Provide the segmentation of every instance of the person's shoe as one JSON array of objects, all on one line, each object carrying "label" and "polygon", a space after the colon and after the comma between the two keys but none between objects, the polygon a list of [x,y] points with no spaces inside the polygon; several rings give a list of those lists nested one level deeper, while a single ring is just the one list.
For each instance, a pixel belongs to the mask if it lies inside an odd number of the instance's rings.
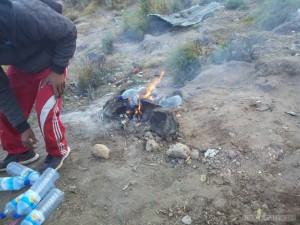
[{"label": "person's shoe", "polygon": [[38,170],[39,172],[43,172],[48,168],[52,168],[56,170],[60,169],[62,167],[64,160],[68,157],[70,152],[70,148],[68,146],[67,148],[67,153],[61,157],[56,156],[52,156],[48,154],[45,158],[44,162],[43,163],[39,168],[38,166]]},{"label": "person's shoe", "polygon": [[39,159],[39,155],[32,150],[28,150],[27,152],[20,154],[8,154],[4,160],[0,161],[0,171],[6,171],[6,169],[7,165],[11,162],[16,162],[20,164],[26,165],[34,162],[38,160]]}]

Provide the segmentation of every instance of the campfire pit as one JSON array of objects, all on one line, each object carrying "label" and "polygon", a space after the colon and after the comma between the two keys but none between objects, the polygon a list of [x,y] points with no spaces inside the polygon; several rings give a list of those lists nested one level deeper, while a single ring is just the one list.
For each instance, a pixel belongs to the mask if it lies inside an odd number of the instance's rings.
[{"label": "campfire pit", "polygon": [[155,79],[147,89],[143,87],[136,89],[130,89],[119,93],[108,100],[103,107],[102,118],[107,121],[120,121],[124,128],[130,124],[150,124],[151,130],[163,138],[168,138],[172,135],[176,133],[179,127],[179,124],[175,115],[171,109],[165,108],[158,104],[159,100],[156,99],[157,95],[154,93],[155,87],[160,81],[164,74],[162,72],[159,78]]}]

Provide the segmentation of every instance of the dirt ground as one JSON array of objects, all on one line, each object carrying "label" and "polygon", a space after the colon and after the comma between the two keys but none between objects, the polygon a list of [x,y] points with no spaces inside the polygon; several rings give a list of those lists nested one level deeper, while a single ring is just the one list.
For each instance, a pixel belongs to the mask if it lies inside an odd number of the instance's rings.
[{"label": "dirt ground", "polygon": [[[232,61],[219,65],[209,65],[193,80],[180,89],[174,87],[170,81],[171,75],[167,74],[158,88],[158,92],[164,94],[176,90],[181,90],[184,100],[182,106],[174,110],[180,125],[178,134],[170,141],[163,140],[153,133],[138,132],[135,128],[122,129],[118,121],[110,123],[101,120],[102,107],[112,93],[116,93],[121,87],[108,86],[102,89],[94,100],[88,101],[80,96],[75,98],[69,93],[61,118],[65,122],[69,144],[72,151],[61,170],[57,186],[65,192],[65,200],[63,204],[45,224],[74,225],[107,224],[111,225],[156,224],[182,224],[182,218],[187,215],[191,217],[192,223],[201,225],[210,224],[300,224],[300,119],[300,102],[299,98],[300,76],[299,55],[291,56],[291,49],[300,39],[300,35],[294,32],[288,35],[281,35],[270,32],[256,32],[262,39],[255,44],[255,59],[251,62]],[[246,11],[227,11],[223,9],[193,29],[168,33],[158,36],[147,35],[142,43],[120,42],[116,45],[116,53],[127,58],[120,63],[125,67],[130,63],[150,60],[168,54],[169,50],[186,41],[206,38],[211,39],[233,33],[251,34],[249,26],[244,22]],[[100,13],[79,20],[77,24],[79,35],[78,43],[84,50],[77,51],[76,60],[90,50],[101,44],[101,38],[106,32],[117,29],[113,15]],[[191,149],[199,151],[201,157],[185,162],[168,159],[165,153],[171,145],[178,142],[185,144]],[[257,222],[253,221],[260,213],[264,215],[289,215],[296,216],[297,220],[293,222]],[[92,146],[97,143],[106,145],[111,151],[110,160],[96,159],[91,152]],[[144,70],[141,78],[149,83],[162,68],[158,66]],[[4,207],[5,203],[20,193],[3,191],[0,195],[0,208]],[[149,152],[144,149],[148,138],[156,140],[159,144],[159,151]],[[212,158],[204,158],[204,152],[208,149],[219,149],[219,153]],[[43,142],[36,150],[43,158],[45,154]],[[33,122],[37,136],[42,140],[37,125]],[[75,75],[71,73],[69,84],[76,80]],[[246,216],[252,216],[252,220],[247,223]],[[10,220],[4,220],[0,224],[9,224]],[[287,114],[293,111],[296,115]],[[2,150],[0,157],[5,156]],[[32,168],[39,164],[35,163]]]}]

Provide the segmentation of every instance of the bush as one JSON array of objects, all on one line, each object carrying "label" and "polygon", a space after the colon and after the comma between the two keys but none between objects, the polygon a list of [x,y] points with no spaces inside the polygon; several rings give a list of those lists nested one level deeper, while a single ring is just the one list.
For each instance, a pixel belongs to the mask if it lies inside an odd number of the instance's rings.
[{"label": "bush", "polygon": [[247,7],[244,1],[242,0],[227,0],[229,1],[225,4],[225,8],[229,10],[242,9],[246,9]]},{"label": "bush", "polygon": [[139,41],[143,40],[143,39],[148,27],[146,17],[141,8],[139,7],[137,8],[125,10],[122,16],[122,19],[124,30],[123,36],[128,39],[135,41]]},{"label": "bush", "polygon": [[78,10],[72,9],[64,13],[64,16],[71,20],[71,21],[75,21],[78,17],[79,19],[80,13]]},{"label": "bush", "polygon": [[105,75],[98,70],[96,68],[92,63],[85,61],[83,63],[79,65],[76,69],[76,72],[78,76],[79,91],[81,94],[85,94],[89,91],[88,90],[92,88],[95,89],[104,84],[105,83],[103,78],[104,76]]},{"label": "bush", "polygon": [[173,83],[179,86],[183,86],[186,82],[187,81],[194,79],[198,74],[201,68],[199,57],[202,53],[200,48],[199,47],[196,43],[190,43],[182,46],[176,49],[172,52],[170,53],[166,63],[168,72],[170,72],[173,77]]},{"label": "bush", "polygon": [[136,0],[96,0],[98,4],[105,7],[109,9],[116,10],[124,9],[125,8],[134,3],[136,3]]},{"label": "bush", "polygon": [[260,9],[256,12],[254,18],[255,18],[255,22],[259,30],[272,30],[276,27],[282,24],[290,19],[293,13],[295,13],[300,6],[300,0],[266,0],[262,5]]},{"label": "bush", "polygon": [[113,53],[115,40],[116,40],[113,34],[111,33],[108,34],[103,38],[101,42],[102,46],[102,50],[105,54],[109,54],[108,55]]}]

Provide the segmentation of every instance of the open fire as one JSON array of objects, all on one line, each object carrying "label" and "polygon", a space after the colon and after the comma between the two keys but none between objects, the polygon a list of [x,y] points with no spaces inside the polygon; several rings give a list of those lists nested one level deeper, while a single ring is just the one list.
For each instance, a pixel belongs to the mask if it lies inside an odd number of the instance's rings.
[{"label": "open fire", "polygon": [[151,83],[147,88],[143,87],[141,87],[137,89],[131,89],[124,91],[120,97],[120,99],[124,101],[126,106],[127,106],[126,115],[130,117],[135,116],[138,121],[142,120],[143,111],[146,110],[149,105],[154,105],[151,108],[161,107],[159,105],[159,100],[158,96],[155,92],[156,87],[161,81],[164,75],[164,71],[160,72],[160,76],[153,81]]}]

